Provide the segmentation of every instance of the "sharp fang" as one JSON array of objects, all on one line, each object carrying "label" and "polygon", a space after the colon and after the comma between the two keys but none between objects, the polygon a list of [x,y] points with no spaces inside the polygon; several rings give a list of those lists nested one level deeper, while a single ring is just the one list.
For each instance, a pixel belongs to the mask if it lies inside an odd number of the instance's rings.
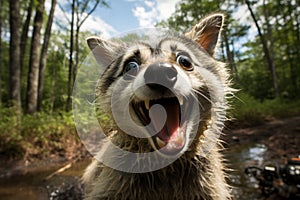
[{"label": "sharp fang", "polygon": [[160,148],[164,147],[166,144],[167,143],[163,141],[158,137],[156,137],[156,139],[157,143]]},{"label": "sharp fang", "polygon": [[182,135],[178,136],[178,137],[175,142],[179,145],[183,143],[184,142],[184,138],[183,135]]},{"label": "sharp fang", "polygon": [[183,96],[179,95],[178,98],[178,102],[179,100],[180,105],[183,105]]},{"label": "sharp fang", "polygon": [[149,110],[150,106],[150,100],[146,100],[144,101],[146,109]]}]

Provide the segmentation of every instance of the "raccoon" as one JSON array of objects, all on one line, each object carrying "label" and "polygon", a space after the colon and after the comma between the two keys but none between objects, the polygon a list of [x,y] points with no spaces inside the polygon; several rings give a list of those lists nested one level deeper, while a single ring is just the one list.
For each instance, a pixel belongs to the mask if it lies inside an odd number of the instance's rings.
[{"label": "raccoon", "polygon": [[[217,61],[214,57],[215,51],[224,21],[224,15],[220,13],[215,13],[204,18],[184,35],[171,33],[150,42],[141,41],[126,43],[104,40],[97,37],[88,37],[87,42],[98,63],[103,66],[107,66],[99,79],[96,90],[97,96],[96,105],[111,118],[115,125],[114,130],[105,133],[113,145],[127,152],[138,153],[144,153],[159,152],[154,159],[139,165],[159,165],[166,162],[167,164],[160,168],[155,168],[137,173],[115,169],[104,164],[95,159],[86,170],[83,176],[83,180],[85,187],[85,199],[156,199],[179,199],[183,200],[192,199],[231,199],[230,188],[226,181],[224,161],[220,153],[222,146],[219,137],[222,132],[226,111],[228,107],[228,98],[233,92],[230,86],[229,76],[224,63]],[[110,149],[110,145],[103,144],[102,154],[117,165],[129,161],[126,157],[121,161]],[[165,111],[155,111],[154,107],[158,105]],[[132,123],[137,124],[132,129]],[[145,129],[135,128],[145,126]],[[176,158],[168,163],[170,158]]]}]

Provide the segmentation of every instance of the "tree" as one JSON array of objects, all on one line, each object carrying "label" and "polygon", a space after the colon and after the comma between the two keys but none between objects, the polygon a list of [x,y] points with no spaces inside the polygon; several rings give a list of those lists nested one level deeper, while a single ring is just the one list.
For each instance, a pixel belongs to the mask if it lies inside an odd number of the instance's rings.
[{"label": "tree", "polygon": [[[268,49],[267,43],[262,32],[255,15],[252,9],[250,2],[247,0],[246,1],[246,2],[248,9],[250,12],[252,18],[256,26],[263,49],[266,61],[267,61],[268,67],[272,75],[273,80],[273,84],[275,97],[279,97],[278,85],[277,81],[276,70],[275,66],[274,59],[271,58],[269,47]],[[265,5],[265,1],[263,1],[264,3]],[[265,19],[268,20],[270,19]]]},{"label": "tree", "polygon": [[19,32],[20,22],[20,15],[19,0],[11,0],[9,1],[9,5],[10,11],[9,9],[10,21],[10,31],[9,54],[10,82],[10,88],[9,92],[10,96],[10,100],[12,101],[12,105],[16,107],[17,111],[20,112],[21,110],[21,101],[20,80],[20,45],[19,47],[20,41],[20,36]]},{"label": "tree", "polygon": [[108,6],[105,1],[97,0],[95,0],[94,4],[93,4],[90,9],[89,6],[88,7],[90,1],[86,1],[86,0],[81,2],[78,0],[76,0],[76,6],[77,4],[75,11],[76,16],[75,43],[75,62],[73,68],[73,83],[75,79],[77,74],[77,70],[79,62],[79,35],[81,26],[82,26],[87,19],[95,10],[99,4],[100,3],[105,6],[107,7]]},{"label": "tree", "polygon": [[28,35],[31,19],[32,15],[32,11],[34,0],[30,0],[27,9],[27,13],[25,21],[23,24],[22,29],[20,45],[20,68],[21,72],[20,76],[22,77],[23,70],[24,66],[24,61],[26,50],[27,45],[28,41]]},{"label": "tree", "polygon": [[[270,14],[276,17],[276,22],[275,27],[276,31],[273,31],[274,43],[275,58],[277,57],[276,63],[278,75],[281,91],[289,94],[289,96],[297,97],[300,93],[299,88],[300,90],[299,77],[300,69],[299,65],[300,55],[300,13],[298,9],[295,9],[300,2],[299,0],[295,1],[272,1],[268,3],[268,8],[274,11]],[[288,72],[288,76],[286,73],[288,68]],[[281,65],[283,69],[280,69]],[[278,49],[280,51],[275,51]]]},{"label": "tree", "polygon": [[192,25],[198,23],[199,20],[206,15],[213,12],[220,11],[220,5],[225,1],[223,0],[216,1],[202,0],[183,0],[177,5],[175,13],[173,13],[171,17],[167,20],[166,24],[171,27],[178,31],[182,32],[187,30]]},{"label": "tree", "polygon": [[39,72],[38,91],[38,104],[37,108],[39,111],[41,110],[44,84],[44,77],[46,65],[48,48],[49,41],[51,34],[51,30],[53,22],[54,14],[57,1],[56,0],[52,0],[50,11],[48,18],[48,19],[44,36],[43,44],[40,59],[39,68]]},{"label": "tree", "polygon": [[0,107],[2,103],[2,87],[3,89],[2,84],[2,20],[3,4],[3,0],[0,0]]},{"label": "tree", "polygon": [[277,76],[276,69],[275,61],[274,42],[271,24],[270,23],[270,16],[269,9],[267,5],[266,0],[263,0],[263,11],[265,19],[267,34],[266,34],[269,41],[269,45],[268,46],[270,57],[271,63],[269,63],[271,70],[272,77],[275,96],[277,99],[279,96],[279,92]]},{"label": "tree", "polygon": [[183,0],[177,5],[176,10],[168,20],[159,24],[170,26],[176,30],[182,32],[188,29],[193,24],[197,23],[200,18],[208,14],[213,12],[220,11],[226,14],[226,25],[223,30],[222,35],[221,41],[222,49],[221,55],[217,56],[221,58],[227,63],[232,75],[234,79],[238,82],[239,78],[235,61],[235,44],[234,42],[239,40],[239,38],[245,36],[249,27],[238,24],[231,16],[231,14],[236,8],[236,1],[226,0],[213,1],[207,0]]},{"label": "tree", "polygon": [[[83,24],[86,20],[95,10],[99,4],[103,6],[108,6],[108,5],[105,0],[72,0],[71,7],[71,20],[67,19],[70,24],[70,36],[69,59],[69,68],[68,77],[67,96],[66,109],[68,112],[71,108],[71,97],[74,83],[77,71],[77,66],[79,62],[79,35],[80,29]],[[75,53],[75,64],[73,59],[74,55],[74,51]],[[65,12],[62,6],[59,4],[61,9]],[[75,41],[74,38],[74,30],[75,32]],[[74,48],[75,45],[75,50]]]},{"label": "tree", "polygon": [[38,3],[34,20],[34,24],[32,36],[30,54],[29,63],[29,67],[27,87],[27,95],[26,110],[28,114],[32,114],[37,111],[38,86],[39,69],[40,49],[41,30],[43,22],[44,6],[44,0],[39,0]]},{"label": "tree", "polygon": [[69,111],[71,108],[71,97],[73,85],[72,75],[73,73],[73,52],[74,38],[73,40],[74,34],[74,26],[75,8],[75,0],[72,0],[71,11],[72,9],[71,19],[70,26],[71,24],[70,37],[70,43],[69,60],[69,64],[68,79],[68,83],[67,98],[66,107],[66,111]]},{"label": "tree", "polygon": [[[230,69],[231,73],[232,76],[236,84],[240,82],[237,67],[237,63],[236,61],[238,52],[240,51],[235,49],[236,44],[235,44],[240,38],[245,37],[250,26],[245,25],[241,25],[236,19],[235,21],[229,13],[226,17],[226,26],[224,26],[224,30],[222,32],[222,37],[223,35],[221,42],[223,54],[223,58],[224,60],[227,64]],[[230,10],[230,8],[227,9]]]}]

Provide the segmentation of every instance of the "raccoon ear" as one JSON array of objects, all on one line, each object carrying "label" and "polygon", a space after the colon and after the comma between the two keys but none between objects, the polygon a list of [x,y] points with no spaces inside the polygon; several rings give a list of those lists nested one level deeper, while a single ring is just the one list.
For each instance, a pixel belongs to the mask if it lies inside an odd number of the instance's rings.
[{"label": "raccoon ear", "polygon": [[95,36],[91,36],[86,39],[89,47],[93,53],[96,60],[100,65],[105,67],[109,65],[112,62],[114,53],[118,46],[119,45],[114,44],[113,42],[107,41]]},{"label": "raccoon ear", "polygon": [[217,45],[221,30],[223,25],[224,19],[224,15],[221,13],[217,13],[208,16],[203,19],[191,29],[192,30],[186,33],[185,32],[185,36],[195,41],[200,45],[211,55],[213,56],[216,45]]}]

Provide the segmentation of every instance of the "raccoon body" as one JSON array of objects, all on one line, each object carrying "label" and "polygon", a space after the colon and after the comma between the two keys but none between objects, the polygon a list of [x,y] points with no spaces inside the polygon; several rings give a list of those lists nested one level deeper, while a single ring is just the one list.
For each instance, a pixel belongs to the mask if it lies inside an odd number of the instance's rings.
[{"label": "raccoon body", "polygon": [[[226,97],[231,93],[228,80],[228,74],[223,63],[216,61],[213,57],[224,19],[223,14],[213,14],[203,19],[183,36],[171,34],[150,42],[138,42],[129,44],[106,41],[96,37],[88,37],[88,44],[99,64],[107,66],[97,85],[97,105],[102,112],[106,112],[115,123],[115,130],[105,133],[110,141],[124,151],[139,153],[159,152],[156,160],[148,161],[147,165],[159,165],[170,158],[176,157],[173,162],[161,168],[140,173],[130,173],[108,167],[96,160],[88,167],[83,177],[86,191],[85,199],[183,199],[230,199],[229,187],[226,182],[222,157],[219,152],[221,145],[218,138],[222,131],[227,105]],[[104,144],[101,153],[118,165],[122,165],[108,144]],[[163,114],[154,110],[158,104],[165,110]],[[144,129],[137,129],[132,123],[147,127]],[[122,162],[132,162],[125,158]]]}]

